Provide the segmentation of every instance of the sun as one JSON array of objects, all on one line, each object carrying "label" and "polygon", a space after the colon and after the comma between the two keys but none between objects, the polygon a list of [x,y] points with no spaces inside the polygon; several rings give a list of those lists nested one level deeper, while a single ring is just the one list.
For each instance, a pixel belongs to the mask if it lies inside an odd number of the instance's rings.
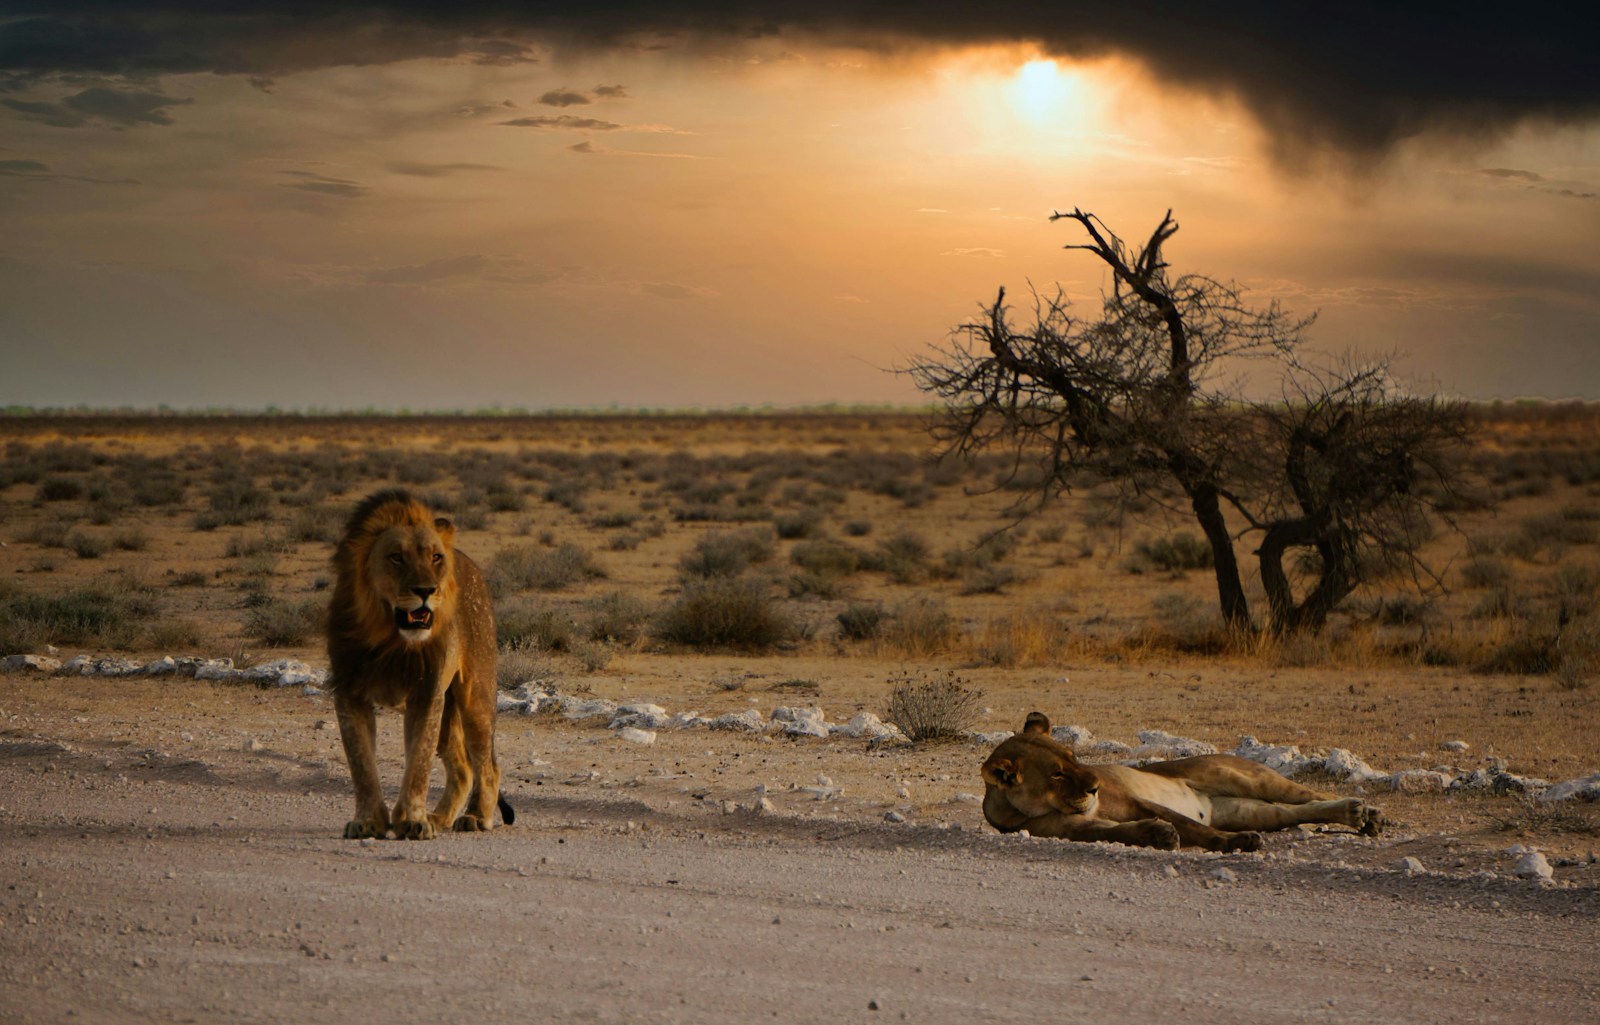
[{"label": "sun", "polygon": [[1054,60],[1037,59],[1026,62],[1016,73],[1010,90],[1012,103],[1022,117],[1033,123],[1042,123],[1053,120],[1059,116],[1073,92],[1072,78],[1062,72]]}]

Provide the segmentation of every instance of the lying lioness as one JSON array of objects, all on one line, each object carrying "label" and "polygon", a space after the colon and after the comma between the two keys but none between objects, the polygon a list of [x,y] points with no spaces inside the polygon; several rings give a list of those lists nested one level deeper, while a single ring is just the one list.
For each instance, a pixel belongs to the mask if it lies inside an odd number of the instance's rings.
[{"label": "lying lioness", "polygon": [[1082,841],[1107,841],[1166,849],[1190,846],[1225,852],[1258,850],[1263,842],[1260,833],[1304,823],[1340,823],[1370,836],[1379,832],[1383,820],[1379,810],[1356,798],[1332,799],[1293,782],[1263,765],[1230,754],[1205,755],[1149,764],[1140,769],[1115,764],[1086,766],[1078,763],[1071,749],[1052,738],[1049,719],[1040,712],[1029,713],[1022,731],[999,744],[980,770],[986,786],[983,808],[986,820],[1000,832],[1029,831],[1032,835]]}]

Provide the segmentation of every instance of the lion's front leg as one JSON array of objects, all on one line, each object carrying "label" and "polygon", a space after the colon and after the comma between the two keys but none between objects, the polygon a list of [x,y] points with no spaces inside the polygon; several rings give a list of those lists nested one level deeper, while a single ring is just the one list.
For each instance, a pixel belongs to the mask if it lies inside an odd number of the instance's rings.
[{"label": "lion's front leg", "polygon": [[1179,831],[1171,824],[1155,817],[1122,822],[1082,815],[1051,813],[1028,820],[1025,826],[1033,836],[1059,838],[1083,842],[1102,841],[1167,850],[1177,850],[1180,845]]},{"label": "lion's front leg", "polygon": [[372,702],[355,699],[337,691],[335,701],[336,713],[353,785],[356,807],[355,814],[345,828],[344,835],[347,839],[384,838],[390,829],[389,814],[384,804],[376,766],[376,717]]},{"label": "lion's front leg", "polygon": [[397,839],[434,839],[438,831],[427,812],[426,801],[434,754],[438,745],[445,694],[444,686],[436,681],[431,694],[425,691],[408,698],[404,718],[405,752],[405,767],[400,794],[395,804],[392,825]]}]

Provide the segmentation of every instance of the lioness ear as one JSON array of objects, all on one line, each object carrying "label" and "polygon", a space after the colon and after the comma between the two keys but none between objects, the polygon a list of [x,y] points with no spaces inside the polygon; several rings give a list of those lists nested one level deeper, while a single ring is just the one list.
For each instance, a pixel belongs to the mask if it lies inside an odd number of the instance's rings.
[{"label": "lioness ear", "polygon": [[450,519],[441,516],[434,519],[434,526],[441,539],[448,545],[453,543],[456,528],[454,524]]},{"label": "lioness ear", "polygon": [[1017,769],[1016,764],[1013,760],[1006,758],[992,758],[981,767],[981,776],[986,783],[998,786],[1014,786],[1017,782]]},{"label": "lioness ear", "polygon": [[1050,721],[1044,713],[1037,711],[1029,712],[1026,718],[1023,730],[1023,734],[1040,733],[1051,733]]}]

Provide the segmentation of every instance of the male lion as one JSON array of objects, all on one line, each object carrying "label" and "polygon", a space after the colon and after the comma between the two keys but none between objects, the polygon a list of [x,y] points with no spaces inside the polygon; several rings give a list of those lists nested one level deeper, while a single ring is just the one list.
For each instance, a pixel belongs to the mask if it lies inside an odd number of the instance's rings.
[{"label": "male lion", "polygon": [[[343,832],[346,838],[385,837],[391,829],[398,839],[432,839],[441,829],[491,830],[497,804],[509,825],[516,813],[500,796],[500,773],[494,753],[496,702],[496,634],[491,601],[483,573],[471,559],[453,548],[454,526],[402,490],[383,490],[368,497],[354,510],[335,554],[336,582],[329,614],[330,684],[355,791],[356,813]],[[391,814],[385,807],[377,772],[375,703],[404,709],[405,766],[400,793]],[[445,763],[444,794],[431,813],[424,810],[435,749]]]},{"label": "male lion", "polygon": [[1029,713],[1022,732],[1000,743],[980,769],[986,786],[983,808],[986,820],[1000,832],[1029,831],[1032,835],[1082,841],[1098,840],[1165,849],[1192,846],[1223,852],[1259,850],[1262,843],[1261,832],[1312,822],[1342,823],[1374,836],[1383,826],[1379,810],[1356,798],[1332,799],[1293,782],[1263,765],[1229,754],[1205,755],[1149,764],[1139,769],[1120,765],[1081,765],[1070,748],[1053,739],[1048,718],[1040,712]]}]

